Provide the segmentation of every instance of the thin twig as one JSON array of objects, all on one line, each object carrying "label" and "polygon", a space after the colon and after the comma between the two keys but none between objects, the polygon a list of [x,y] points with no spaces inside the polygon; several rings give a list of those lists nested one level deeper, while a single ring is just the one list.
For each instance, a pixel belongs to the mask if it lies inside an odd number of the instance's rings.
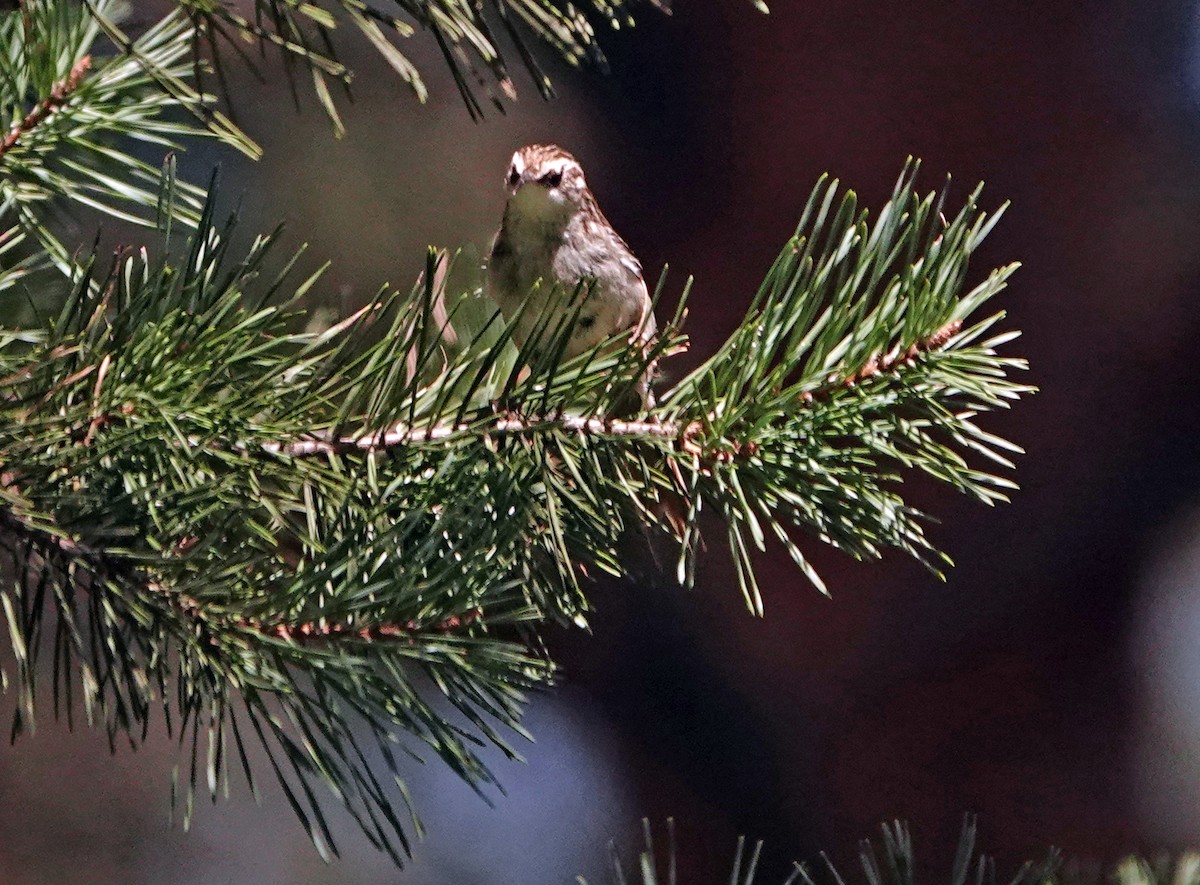
[{"label": "thin twig", "polygon": [[411,620],[402,624],[384,623],[360,628],[343,624],[312,623],[263,625],[251,622],[242,622],[243,626],[299,644],[314,640],[331,641],[351,639],[372,642],[399,640],[411,642],[416,635],[424,632],[449,633],[457,628],[471,624],[482,617],[482,610],[474,609],[460,616],[454,615],[432,625],[423,625]]},{"label": "thin twig", "polygon": [[55,110],[63,105],[77,88],[91,64],[91,55],[85,55],[75,63],[67,77],[53,85],[49,96],[40,102],[20,121],[16,123],[0,143],[0,157],[14,147],[22,137],[41,123]]},{"label": "thin twig", "polygon": [[23,538],[37,546],[86,564],[87,571],[95,575],[121,574],[165,602],[171,608],[195,624],[215,634],[232,628],[298,644],[346,641],[381,642],[400,641],[410,644],[420,635],[430,633],[447,634],[480,620],[484,614],[477,608],[460,615],[453,615],[431,624],[409,621],[401,623],[382,623],[359,626],[343,623],[268,623],[248,617],[215,617],[204,603],[188,595],[177,593],[151,580],[133,563],[108,551],[87,545],[37,524],[11,507],[0,506],[0,528]]},{"label": "thin twig", "polygon": [[[646,437],[676,440],[681,449],[703,456],[695,440],[703,429],[699,421],[688,423],[587,418],[578,416],[526,417],[506,413],[485,424],[439,424],[423,428],[414,428],[401,424],[389,430],[357,436],[309,439],[263,443],[259,449],[269,453],[300,457],[320,455],[345,455],[389,450],[439,441],[464,433],[505,434],[514,435],[548,429],[605,437]],[[866,364],[848,376],[832,378],[828,384],[802,395],[804,402],[810,403],[867,380],[911,364],[921,355],[942,348],[961,328],[961,321],[954,321],[904,350],[897,349],[883,356],[870,359]],[[723,451],[711,455],[713,460],[724,461],[740,453],[754,454],[753,443],[738,447],[736,452]]]},{"label": "thin twig", "polygon": [[646,436],[670,439],[680,435],[680,424],[671,422],[609,420],[568,416],[556,418],[524,418],[507,415],[481,427],[477,424],[437,425],[426,428],[410,428],[402,425],[387,431],[358,436],[333,439],[313,439],[264,444],[260,447],[267,452],[300,457],[325,454],[349,454],[384,450],[437,441],[468,431],[495,434],[519,434],[540,429],[553,428],[575,433],[610,436]]},{"label": "thin twig", "polygon": [[954,320],[926,338],[916,342],[905,350],[896,349],[881,357],[873,357],[863,366],[855,372],[843,378],[835,377],[830,379],[827,384],[816,390],[804,393],[802,397],[806,403],[823,398],[836,390],[852,387],[875,376],[891,372],[903,366],[911,365],[920,355],[943,348],[962,328],[961,320]]},{"label": "thin twig", "polygon": [[106,417],[100,411],[101,390],[111,364],[111,354],[106,354],[100,364],[93,392],[92,407],[92,418],[82,444],[89,447],[96,433],[107,421]]}]

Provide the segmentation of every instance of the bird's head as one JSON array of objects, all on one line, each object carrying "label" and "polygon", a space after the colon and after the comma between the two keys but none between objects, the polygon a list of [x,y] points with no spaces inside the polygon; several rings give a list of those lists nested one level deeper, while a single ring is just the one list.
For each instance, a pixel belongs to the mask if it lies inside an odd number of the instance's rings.
[{"label": "bird's head", "polygon": [[509,196],[509,204],[523,217],[548,222],[567,218],[586,205],[589,193],[581,166],[572,155],[556,145],[529,145],[518,150],[513,155],[505,181]]}]

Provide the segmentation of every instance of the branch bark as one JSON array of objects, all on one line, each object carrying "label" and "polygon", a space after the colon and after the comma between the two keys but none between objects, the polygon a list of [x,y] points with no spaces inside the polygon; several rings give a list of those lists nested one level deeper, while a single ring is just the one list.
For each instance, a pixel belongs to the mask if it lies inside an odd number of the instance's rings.
[{"label": "branch bark", "polygon": [[[704,455],[694,441],[703,428],[699,422],[688,423],[587,418],[578,416],[532,417],[502,414],[481,429],[488,434],[519,434],[550,428],[573,433],[601,436],[647,437],[677,441],[679,448],[697,454]],[[334,438],[318,438],[265,443],[259,448],[269,453],[298,457],[361,454],[438,441],[461,433],[481,431],[478,424],[458,424],[416,428],[401,425],[389,430],[357,436]],[[871,359],[863,366],[844,378],[835,377],[822,387],[801,395],[806,403],[818,401],[841,389],[849,388],[875,377],[911,364],[923,354],[940,349],[961,329],[962,321],[953,321],[926,338],[903,350],[897,350]],[[730,452],[722,451],[712,456],[712,460],[728,460]],[[743,447],[753,452],[753,445]]]},{"label": "branch bark", "polygon": [[[401,426],[388,431],[353,437],[299,440],[264,444],[261,448],[267,452],[298,457],[327,454],[350,454],[384,450],[445,439],[459,433],[479,430],[478,425],[438,425],[420,430]],[[670,439],[681,435],[681,424],[670,422],[611,420],[566,416],[555,418],[524,418],[512,416],[501,416],[485,427],[486,432],[498,434],[518,434],[544,428],[554,428],[582,434],[626,436],[645,436]]]},{"label": "branch bark", "polygon": [[[0,505],[0,530],[20,537],[35,547],[83,563],[87,571],[96,576],[121,574],[126,579],[139,585],[195,625],[209,631],[223,631],[231,628],[301,645],[316,642],[356,641],[363,642],[403,642],[411,644],[417,636],[428,633],[448,634],[461,627],[467,626],[482,618],[482,611],[475,609],[427,625],[412,621],[400,623],[384,622],[360,626],[327,622],[271,623],[245,617],[213,618],[202,602],[188,595],[175,592],[151,580],[137,565],[111,553],[64,536],[36,524],[8,505]],[[78,580],[73,580],[77,588],[82,586]],[[68,570],[60,564],[64,574]]]},{"label": "branch bark", "polygon": [[63,105],[77,88],[91,64],[91,55],[84,55],[72,68],[67,77],[53,85],[49,96],[40,102],[20,121],[16,123],[0,143],[0,157],[17,145],[21,138],[40,124],[55,110]]}]

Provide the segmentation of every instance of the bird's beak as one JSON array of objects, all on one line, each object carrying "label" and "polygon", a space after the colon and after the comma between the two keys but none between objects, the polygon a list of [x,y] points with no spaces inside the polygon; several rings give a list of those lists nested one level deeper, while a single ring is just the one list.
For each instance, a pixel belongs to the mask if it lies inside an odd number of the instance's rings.
[{"label": "bird's beak", "polygon": [[519,174],[515,182],[512,180],[511,173],[514,170],[510,170],[510,176],[506,176],[504,183],[506,189],[510,196],[515,194],[528,182],[528,178],[524,170]]}]

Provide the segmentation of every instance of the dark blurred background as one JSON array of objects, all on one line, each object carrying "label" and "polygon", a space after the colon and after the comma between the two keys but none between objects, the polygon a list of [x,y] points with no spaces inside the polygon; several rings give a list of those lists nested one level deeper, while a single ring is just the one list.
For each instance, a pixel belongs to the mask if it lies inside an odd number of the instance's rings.
[{"label": "dark blurred background", "polygon": [[257,808],[243,796],[200,812],[191,836],[164,823],[171,745],[109,757],[99,734],[67,735],[51,721],[7,752],[0,768],[0,882],[569,882],[578,871],[600,881],[607,837],[628,855],[637,845],[638,818],[676,816],[686,882],[723,881],[737,834],[766,838],[765,882],[777,881],[791,858],[813,860],[820,849],[845,863],[883,819],[909,820],[924,871],[948,871],[963,813],[979,814],[983,844],[1006,869],[1052,845],[1102,862],[1130,852],[1200,845],[1200,275],[1200,4],[1179,2],[779,0],[768,17],[735,0],[680,0],[671,18],[644,9],[635,29],[605,36],[612,76],[556,70],[561,98],[542,104],[527,81],[509,114],[472,124],[424,37],[411,41],[434,95],[422,109],[365,48],[346,47],[360,76],[341,142],[312,104],[297,114],[284,88],[235,79],[239,120],[267,149],[258,165],[209,149],[192,151],[186,165],[197,180],[222,159],[226,194],[242,193],[248,231],[288,219],[291,240],[334,262],[321,296],[338,309],[416,275],[426,243],[485,249],[502,207],[501,177],[512,149],[526,142],[555,140],[578,154],[604,210],[652,274],[670,260],[674,294],[692,273],[691,354],[666,373],[680,373],[732,330],[820,173],[830,171],[878,207],[909,154],[920,157],[929,189],[952,172],[958,197],[985,180],[985,204],[1014,203],[978,258],[977,272],[1016,259],[1025,265],[1001,300],[1041,393],[985,424],[1025,446],[1014,503],[992,511],[920,482],[911,495],[943,520],[931,534],[959,563],[943,584],[900,556],[865,566],[810,545],[834,597],[818,596],[782,555],[762,559],[767,617],[747,615],[725,558],[711,553],[694,592],[613,583],[596,588],[593,632],[549,637],[567,669],[564,689],[533,700],[528,764],[498,766],[510,794],[490,809],[435,764],[412,772],[412,789],[430,832],[411,869],[398,875],[348,832],[342,864],[322,866],[276,790]]}]

